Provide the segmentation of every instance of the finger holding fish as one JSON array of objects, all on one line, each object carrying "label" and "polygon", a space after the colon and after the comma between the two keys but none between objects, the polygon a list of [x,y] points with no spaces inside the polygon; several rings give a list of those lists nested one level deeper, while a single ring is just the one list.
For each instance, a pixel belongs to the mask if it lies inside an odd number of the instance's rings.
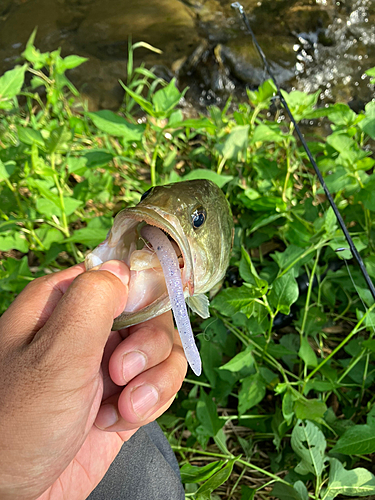
[{"label": "finger holding fish", "polygon": [[141,324],[135,325],[122,332],[126,337],[114,350],[109,361],[109,374],[113,382],[120,386],[128,384],[131,380],[142,372],[147,370],[165,361],[170,355],[175,343],[181,345],[178,334],[176,337],[171,311]]},{"label": "finger holding fish", "polygon": [[[187,368],[187,364],[177,331],[173,329],[174,333],[174,341],[167,357],[161,362],[143,371],[128,382],[124,388],[120,387],[103,401],[95,423],[97,427],[110,431],[120,432],[133,430],[158,418],[172,403],[183,382]],[[112,369],[118,370],[113,365],[117,364],[121,365],[116,355],[112,361]],[[142,332],[138,331],[134,336]],[[126,340],[132,337],[132,333]],[[143,337],[139,337],[140,342]]]}]

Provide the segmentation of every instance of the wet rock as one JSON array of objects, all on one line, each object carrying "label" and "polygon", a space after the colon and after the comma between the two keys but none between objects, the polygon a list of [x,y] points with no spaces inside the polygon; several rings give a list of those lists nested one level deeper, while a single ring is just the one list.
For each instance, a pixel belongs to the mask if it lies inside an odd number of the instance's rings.
[{"label": "wet rock", "polygon": [[133,2],[121,1],[106,3],[100,1],[95,1],[78,30],[76,38],[77,45],[88,53],[104,59],[111,58],[126,59],[128,38],[131,34],[133,42],[145,41],[163,50],[163,55],[158,55],[144,49],[138,49],[135,53],[135,57],[149,64],[153,63],[170,65],[189,50],[193,50],[199,39],[195,31],[194,19],[188,9],[183,6],[178,0],[160,0],[153,2],[146,0],[140,0]]},{"label": "wet rock", "polygon": [[304,5],[304,2],[290,7],[284,11],[285,23],[290,32],[295,32],[299,33],[304,32],[317,32],[324,31],[332,22],[334,14],[333,10],[317,5]]},{"label": "wet rock", "polygon": [[[255,46],[254,45],[250,36],[244,35],[233,40],[223,46],[221,52],[224,63],[230,68],[231,72],[238,80],[248,84],[250,86],[258,86],[269,77],[266,73],[263,63]],[[280,85],[284,84],[294,76],[295,54],[292,47],[291,40],[287,37],[273,37],[265,35],[257,37],[258,41],[264,52],[277,80]]]},{"label": "wet rock", "polygon": [[[75,53],[90,58],[90,62],[70,73],[73,82],[86,93],[91,108],[104,107],[115,109],[122,99],[122,91],[117,79],[126,79],[126,65],[129,34],[134,42],[142,40],[163,50],[160,56],[143,48],[134,52],[136,66],[142,62],[148,67],[157,66],[160,74],[169,80],[176,72],[181,87],[190,85],[189,98],[203,106],[212,102],[221,103],[234,91],[239,98],[246,95],[244,88],[256,86],[268,77],[238,14],[227,0],[118,0],[106,3],[99,0],[0,0],[0,74],[14,65],[34,27],[39,26],[35,45],[42,51],[53,50],[60,46],[64,55]],[[323,98],[326,102],[337,99],[349,102],[355,95],[364,100],[373,97],[373,88],[364,74],[365,70],[375,65],[375,2],[371,0],[340,0],[336,2],[320,0],[242,0],[242,4],[249,18],[252,27],[280,83],[289,89],[293,86],[306,91],[321,89]]]}]

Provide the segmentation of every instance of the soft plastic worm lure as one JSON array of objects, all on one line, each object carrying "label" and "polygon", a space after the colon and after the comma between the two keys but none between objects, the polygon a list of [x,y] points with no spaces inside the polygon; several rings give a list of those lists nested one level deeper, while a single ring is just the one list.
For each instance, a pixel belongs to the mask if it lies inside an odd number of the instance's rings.
[{"label": "soft plastic worm lure", "polygon": [[167,289],[170,299],[172,309],[185,354],[186,358],[194,373],[198,376],[201,374],[202,365],[199,352],[196,346],[189,318],[184,296],[179,263],[178,258],[173,247],[168,238],[161,230],[153,226],[144,226],[141,230],[141,235],[152,244],[154,250],[160,262],[165,278]]}]

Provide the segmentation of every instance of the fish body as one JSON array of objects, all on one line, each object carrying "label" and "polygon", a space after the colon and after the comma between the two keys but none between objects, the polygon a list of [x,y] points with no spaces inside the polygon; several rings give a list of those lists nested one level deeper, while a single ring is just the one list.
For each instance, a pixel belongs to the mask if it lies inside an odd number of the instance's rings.
[{"label": "fish body", "polygon": [[228,201],[217,185],[207,180],[191,180],[173,184],[153,187],[143,195],[139,204],[134,207],[127,208],[118,213],[114,220],[113,226],[104,242],[87,255],[85,263],[87,270],[107,260],[116,259],[122,260],[130,267],[129,298],[125,309],[114,321],[113,329],[118,330],[153,318],[171,309],[170,299],[166,287],[163,271],[153,249],[141,235],[142,227],[146,225],[155,226],[167,234],[179,259],[183,293],[190,307],[203,317],[208,317],[208,300],[204,293],[209,291],[223,279],[229,260],[233,237],[233,221]]}]

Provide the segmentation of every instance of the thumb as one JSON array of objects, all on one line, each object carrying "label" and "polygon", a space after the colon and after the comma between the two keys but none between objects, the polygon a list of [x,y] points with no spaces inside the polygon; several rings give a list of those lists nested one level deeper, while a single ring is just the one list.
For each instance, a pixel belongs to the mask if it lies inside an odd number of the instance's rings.
[{"label": "thumb", "polygon": [[75,279],[59,302],[48,320],[35,336],[33,342],[54,353],[64,357],[67,362],[72,363],[71,367],[83,365],[85,360],[95,359],[100,362],[104,347],[110,334],[113,321],[124,309],[127,301],[130,272],[128,266],[121,261],[112,260],[81,274]]}]

